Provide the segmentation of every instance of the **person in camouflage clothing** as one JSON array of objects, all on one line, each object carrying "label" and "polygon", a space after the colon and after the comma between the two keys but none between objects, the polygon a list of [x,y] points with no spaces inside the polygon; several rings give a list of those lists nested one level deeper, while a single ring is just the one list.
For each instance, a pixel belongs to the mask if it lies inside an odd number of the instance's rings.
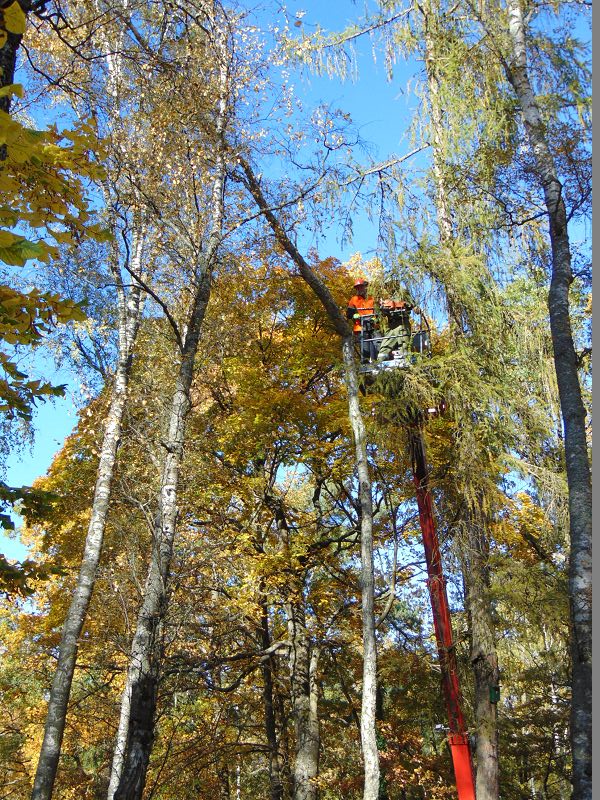
[{"label": "person in camouflage clothing", "polygon": [[377,361],[385,361],[394,359],[394,353],[398,354],[402,359],[407,360],[411,351],[412,338],[410,314],[414,307],[413,303],[406,299],[398,299],[394,298],[380,301],[379,305],[381,320],[381,328],[383,335],[378,354]]}]

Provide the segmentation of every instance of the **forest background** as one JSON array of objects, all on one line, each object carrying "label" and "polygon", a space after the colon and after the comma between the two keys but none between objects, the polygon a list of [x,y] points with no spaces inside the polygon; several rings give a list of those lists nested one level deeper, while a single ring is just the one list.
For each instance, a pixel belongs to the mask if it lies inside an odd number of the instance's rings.
[{"label": "forest background", "polygon": [[[411,472],[411,428],[423,407],[448,407],[424,427],[475,766],[478,798],[591,796],[589,615],[590,563],[586,409],[590,387],[590,139],[587,4],[471,6],[376,4],[359,12],[353,4],[258,9],[199,2],[186,7],[91,3],[75,8],[7,4],[3,9],[2,159],[7,191],[21,192],[13,210],[2,211],[5,469],[29,435],[33,407],[59,391],[34,374],[53,357],[84,386],[76,427],[33,490],[9,471],[2,502],[25,516],[23,536],[33,561],[3,568],[1,703],[8,709],[0,749],[6,797],[183,797],[209,793],[224,797],[447,797],[454,793]],[[358,275],[367,275],[379,294],[408,289],[433,324],[433,356],[359,394],[351,335],[340,309]],[[370,142],[373,102],[381,111],[375,150]],[[13,81],[8,69],[11,52],[20,66]],[[55,121],[68,130],[32,131]]]}]

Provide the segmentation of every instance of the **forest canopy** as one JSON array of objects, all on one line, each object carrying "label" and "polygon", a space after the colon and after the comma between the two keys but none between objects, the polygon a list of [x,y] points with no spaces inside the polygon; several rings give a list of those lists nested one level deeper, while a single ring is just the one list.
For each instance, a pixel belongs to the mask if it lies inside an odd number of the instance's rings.
[{"label": "forest canopy", "polygon": [[[388,2],[313,4],[295,9],[269,2],[86,0],[82,2],[0,2],[0,524],[10,532],[17,511],[27,560],[0,559],[0,799],[313,800],[499,800],[591,798],[591,6],[584,0],[546,4],[529,0]],[[70,391],[42,375],[50,361],[85,388],[74,429],[33,486],[12,486],[6,464],[33,437],[36,408]],[[354,111],[365,88],[364,71],[372,90],[401,76],[403,97],[380,111],[399,148],[378,151]]]}]

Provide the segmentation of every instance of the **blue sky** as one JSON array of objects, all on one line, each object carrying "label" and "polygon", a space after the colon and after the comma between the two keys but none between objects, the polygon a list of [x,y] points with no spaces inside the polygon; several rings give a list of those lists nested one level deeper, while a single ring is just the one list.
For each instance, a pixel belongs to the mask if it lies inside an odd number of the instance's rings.
[{"label": "blue sky", "polygon": [[[6,461],[6,480],[9,485],[15,486],[30,485],[38,477],[45,474],[54,456],[77,422],[76,410],[72,394],[74,387],[72,376],[56,370],[53,365],[40,353],[34,364],[33,370],[56,384],[70,382],[71,386],[64,397],[40,403],[34,417],[35,438],[32,446],[12,453]],[[27,556],[27,548],[14,536],[8,537],[0,534],[0,551],[8,558],[21,560]],[[11,515],[16,525],[20,525],[20,519],[13,511]]]}]

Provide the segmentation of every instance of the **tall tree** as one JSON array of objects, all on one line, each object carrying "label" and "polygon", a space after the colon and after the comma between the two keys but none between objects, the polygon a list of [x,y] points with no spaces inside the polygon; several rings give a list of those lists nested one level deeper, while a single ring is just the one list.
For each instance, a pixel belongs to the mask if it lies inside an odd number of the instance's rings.
[{"label": "tall tree", "polygon": [[[95,578],[101,553],[109,507],[117,450],[121,435],[121,426],[127,398],[128,385],[135,342],[140,319],[140,287],[137,283],[129,293],[124,289],[121,272],[115,269],[113,273],[119,293],[119,335],[118,360],[115,371],[109,409],[107,414],[85,547],[73,596],[63,627],[56,671],[49,699],[43,744],[40,752],[32,796],[36,800],[51,797],[59,759],[71,685],[75,668],[79,639],[86,617],[95,582]],[[133,241],[132,269],[139,271],[143,249],[143,238]]]},{"label": "tall tree", "polygon": [[[37,258],[46,264],[59,259],[59,245],[70,246],[71,251],[87,237],[102,240],[107,233],[91,215],[88,202],[84,197],[84,182],[102,180],[103,171],[94,160],[94,154],[100,150],[94,129],[79,122],[59,134],[55,126],[43,132],[30,128],[13,100],[23,97],[23,86],[15,83],[15,71],[28,13],[42,14],[42,8],[36,4],[14,2],[5,4],[0,13],[0,163],[0,186],[4,195],[11,200],[0,211],[0,261],[3,265],[3,279],[8,283],[1,286],[0,337],[3,347],[0,353],[0,386],[1,412],[10,430],[10,423],[16,420],[31,422],[34,407],[38,402],[64,394],[64,387],[33,379],[20,369],[15,356],[22,347],[33,348],[42,343],[59,323],[84,319],[85,315],[78,304],[42,287],[44,280],[38,277],[33,288],[23,289],[23,281],[14,267],[23,267],[31,259]],[[10,565],[0,555],[0,573],[3,582],[27,589],[26,577],[35,574],[36,566],[29,563],[24,568]],[[0,503],[6,509],[18,501],[31,505],[37,494],[26,487],[20,489],[2,484]],[[1,515],[3,527],[13,527],[7,516]]]},{"label": "tall tree", "polygon": [[271,228],[278,243],[288,255],[299,271],[301,276],[319,299],[341,340],[347,387],[349,416],[353,431],[361,513],[361,575],[363,642],[363,668],[361,734],[364,764],[364,800],[373,800],[378,797],[380,780],[379,759],[375,725],[376,721],[377,665],[374,606],[373,525],[372,487],[367,454],[366,432],[359,401],[359,384],[352,331],[327,287],[300,252],[290,237],[280,219],[273,213],[250,164],[240,157],[239,161],[244,173],[248,189]]},{"label": "tall tree", "polygon": [[[553,123],[552,109],[545,120],[536,95],[528,63],[528,37],[525,13],[520,3],[509,0],[500,17],[505,25],[503,30],[477,10],[470,8],[489,36],[488,45],[500,63],[517,99],[532,158],[532,172],[543,193],[551,248],[551,278],[548,296],[548,307],[557,383],[564,434],[565,461],[569,498],[570,564],[570,591],[572,634],[572,683],[573,699],[571,725],[574,797],[588,798],[591,792],[591,711],[589,705],[591,685],[591,483],[586,431],[586,414],[579,377],[580,362],[574,343],[570,310],[570,290],[573,283],[572,258],[564,182],[560,179],[555,152],[559,143],[550,140]],[[580,197],[571,198],[574,206],[585,205],[587,190],[585,181],[579,181]],[[577,93],[577,81],[568,84]]]},{"label": "tall tree", "polygon": [[[465,545],[468,555],[463,572],[469,616],[471,640],[471,658],[475,687],[475,721],[476,795],[479,800],[497,800],[499,793],[497,706],[492,697],[493,687],[498,686],[499,676],[491,603],[486,589],[489,579],[487,520],[483,491],[475,489],[466,495],[470,498],[460,509]],[[443,107],[440,97],[441,83],[448,79],[443,74],[444,56],[448,57],[448,41],[452,36],[452,32],[445,29],[440,7],[436,2],[422,6],[425,55],[432,148],[432,169],[435,187],[435,202],[441,246],[451,252],[457,237],[451,211],[444,143]],[[455,337],[464,335],[468,326],[460,299],[451,291],[446,293],[446,302]],[[460,263],[455,263],[454,269],[461,269]],[[455,445],[460,447],[460,438]]]},{"label": "tall tree", "polygon": [[573,339],[569,309],[569,290],[573,279],[566,207],[561,184],[528,72],[526,26],[522,7],[516,0],[508,0],[509,39],[512,47],[504,61],[507,77],[516,94],[535,161],[538,181],[543,189],[549,223],[552,258],[552,275],[548,299],[548,304],[557,380],[564,429],[566,469],[569,490],[570,572],[569,578],[572,628],[572,698],[571,733],[573,764],[573,797],[585,799],[592,796],[592,754],[591,745],[592,725],[590,700],[592,689],[592,645],[591,616],[592,572],[591,553],[592,495],[586,431],[586,418],[578,372],[578,359]]},{"label": "tall tree", "polygon": [[[118,800],[140,798],[143,792],[154,735],[154,719],[163,648],[163,624],[168,602],[168,581],[176,531],[178,486],[185,445],[185,424],[191,406],[190,393],[202,324],[209,299],[212,280],[221,243],[224,212],[224,192],[226,161],[226,128],[231,115],[232,90],[231,55],[228,31],[229,21],[218,3],[200,3],[198,10],[202,23],[194,32],[201,30],[207,33],[205,57],[212,56],[212,66],[204,66],[215,93],[209,141],[212,148],[211,161],[206,181],[210,187],[206,202],[207,227],[203,237],[192,242],[194,262],[189,286],[190,296],[181,332],[178,337],[180,349],[175,385],[166,422],[165,456],[162,467],[161,486],[156,502],[151,559],[131,650],[131,658],[123,699],[119,736],[112,769],[109,796]],[[124,753],[120,751],[124,729],[126,736]]]},{"label": "tall tree", "polygon": [[[86,102],[77,96],[75,110],[82,112],[82,107],[95,102],[97,110],[104,109],[104,137],[113,144],[106,153],[108,168],[103,184],[103,193],[107,209],[112,240],[108,256],[108,269],[113,281],[116,294],[118,345],[114,374],[104,376],[109,387],[111,398],[105,422],[96,482],[85,546],[72,600],[63,625],[57,666],[50,694],[43,742],[40,753],[32,795],[36,800],[51,798],[58,766],[70,692],[76,663],[79,638],[85,623],[102,551],[125,409],[134,352],[143,306],[142,285],[134,276],[145,276],[148,257],[146,249],[145,213],[138,196],[133,201],[133,211],[125,208],[120,200],[130,180],[139,180],[135,172],[127,174],[121,165],[118,176],[112,166],[123,161],[119,148],[119,136],[124,120],[124,88],[122,80],[122,53],[111,58],[107,30],[100,29],[98,40],[90,43],[99,53],[97,60],[104,59],[103,85],[96,87],[102,96],[89,97]],[[134,117],[126,122],[132,138],[139,136],[139,120]],[[124,36],[122,31],[117,33],[123,48]]]}]

